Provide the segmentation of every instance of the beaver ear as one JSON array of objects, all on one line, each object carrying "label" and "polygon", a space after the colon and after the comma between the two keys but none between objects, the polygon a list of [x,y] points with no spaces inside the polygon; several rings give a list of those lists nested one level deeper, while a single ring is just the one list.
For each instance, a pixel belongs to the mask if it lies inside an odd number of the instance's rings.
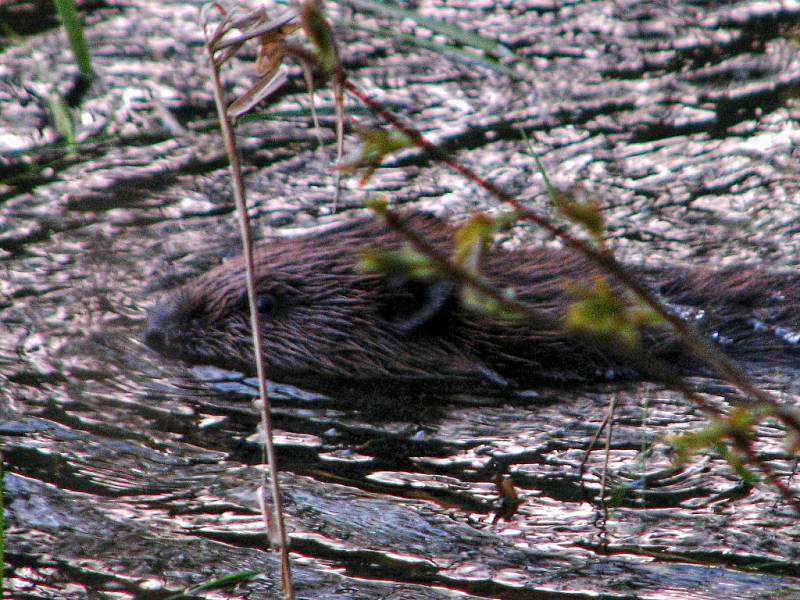
[{"label": "beaver ear", "polygon": [[449,280],[438,280],[430,282],[422,282],[406,276],[391,277],[387,282],[386,289],[387,296],[382,304],[380,312],[384,319],[392,323],[396,328],[405,333],[411,333],[427,328],[436,328],[442,326],[447,319],[455,301],[455,285]]}]

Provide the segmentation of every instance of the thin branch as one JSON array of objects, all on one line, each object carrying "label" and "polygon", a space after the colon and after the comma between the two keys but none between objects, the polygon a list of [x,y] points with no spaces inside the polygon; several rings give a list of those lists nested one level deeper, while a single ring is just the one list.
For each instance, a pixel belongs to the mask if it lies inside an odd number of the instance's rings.
[{"label": "thin branch", "polygon": [[[387,209],[383,214],[388,226],[399,232],[419,251],[429,257],[441,271],[457,280],[468,284],[498,303],[503,309],[519,313],[539,327],[551,329],[563,329],[563,324],[557,319],[524,303],[506,297],[486,280],[452,263],[449,257],[422,238],[404,223],[400,217]],[[709,417],[723,419],[724,415],[688,386],[682,377],[666,364],[640,346],[635,352],[626,351],[618,345],[596,336],[591,337],[575,334],[576,339],[583,338],[600,345],[607,351],[631,364],[643,373],[663,383],[682,394]],[[644,285],[631,275],[608,253],[599,251],[532,212],[530,220],[540,219],[549,231],[560,231],[565,239],[574,241],[574,246],[606,270],[616,276],[625,285],[631,282],[630,288],[644,299],[648,297],[661,309],[672,319],[685,324],[666,310]],[[800,501],[789,487],[780,480],[768,464],[761,459],[750,446],[739,447],[751,462],[759,468],[769,483],[775,487],[786,501],[800,514]],[[791,419],[784,420],[785,424],[799,431],[796,416],[773,401],[764,401],[779,419],[785,412]],[[444,156],[442,151],[423,138],[419,132],[404,125],[400,130],[415,140],[414,133],[434,148],[434,152]],[[517,208],[529,212],[523,205],[489,182],[485,183],[494,188]],[[454,164],[460,172],[463,168],[472,174],[469,169],[445,157],[445,162]],[[768,394],[752,386],[758,391],[769,398]],[[344,85],[351,91],[350,81]],[[710,348],[714,354],[720,354],[716,349]],[[677,333],[682,337],[682,330]],[[381,111],[389,113],[380,107]]]},{"label": "thin branch", "polygon": [[[612,415],[612,411],[607,411],[603,419],[588,446],[584,454],[583,458],[578,466],[578,476],[580,483],[580,487],[583,500],[587,502],[591,500],[583,480],[583,476],[587,465],[593,451],[596,447],[598,441],[603,432],[608,425]],[[601,486],[601,498],[604,493],[604,489]]]},{"label": "thin branch", "polygon": [[588,242],[576,237],[526,206],[517,198],[448,156],[443,150],[428,140],[415,128],[405,123],[379,103],[364,93],[351,81],[346,80],[344,84],[347,90],[377,113],[386,121],[406,135],[432,158],[446,164],[503,202],[513,206],[521,219],[533,222],[553,234],[600,266],[637,295],[672,327],[691,351],[706,361],[721,378],[733,384],[743,392],[770,407],[783,422],[800,433],[800,418],[784,407],[769,393],[758,388],[734,362],[715,348],[692,326],[668,310],[653,294],[650,290],[621,264],[609,252],[597,249]]},{"label": "thin branch", "polygon": [[614,414],[616,407],[616,397],[612,396],[608,412],[608,423],[606,433],[605,448],[605,452],[600,484],[600,501],[604,516],[605,523],[608,521],[608,508],[605,495],[607,478],[610,456],[614,419]]}]

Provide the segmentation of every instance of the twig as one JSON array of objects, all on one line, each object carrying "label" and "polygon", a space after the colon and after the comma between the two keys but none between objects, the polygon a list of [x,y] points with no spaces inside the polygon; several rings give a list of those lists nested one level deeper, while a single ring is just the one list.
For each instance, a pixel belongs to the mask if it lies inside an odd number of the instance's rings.
[{"label": "twig", "polygon": [[600,489],[600,501],[603,512],[604,521],[608,523],[608,507],[605,496],[608,470],[612,438],[614,419],[614,414],[616,406],[616,397],[612,396],[608,412],[608,423],[606,433],[604,462],[601,474]]},{"label": "twig", "polygon": [[706,361],[721,378],[735,385],[738,389],[769,407],[786,424],[800,433],[800,419],[784,407],[769,393],[756,387],[738,366],[714,347],[693,327],[668,310],[652,293],[648,288],[617,261],[613,255],[606,251],[596,249],[589,243],[571,234],[525,206],[520,200],[453,159],[437,146],[428,140],[415,128],[403,122],[379,103],[365,94],[351,81],[345,80],[345,88],[385,120],[406,135],[432,158],[446,164],[493,195],[499,200],[513,206],[521,219],[533,222],[545,229],[590,259],[616,278],[626,287],[636,294],[677,332],[682,340],[693,352]]},{"label": "twig", "polygon": [[[584,484],[583,477],[587,464],[592,452],[595,448],[600,437],[607,426],[612,415],[611,411],[607,411],[603,420],[592,438],[578,467],[578,476],[580,483],[580,487],[582,495],[584,501],[589,502],[590,500],[586,487]],[[601,486],[601,497],[604,492]]]},{"label": "twig", "polygon": [[[438,147],[428,140],[416,129],[404,123],[381,105],[363,94],[352,82],[344,79],[345,88],[412,140],[432,157],[450,166],[500,199],[514,207],[521,218],[537,223],[595,262],[635,293],[670,324],[687,346],[707,362],[717,374],[766,406],[787,426],[800,432],[798,417],[777,402],[771,395],[752,384],[743,372],[715,348],[692,327],[673,314],[657,300],[650,290],[620,264],[609,252],[597,249],[524,206],[519,200],[478,175],[474,171],[450,158]],[[506,298],[487,282],[452,264],[448,257],[423,240],[407,227],[390,211],[385,211],[387,223],[401,233],[418,249],[432,258],[437,265],[460,280],[466,282],[510,310],[519,311],[539,326],[564,329],[559,320],[519,302]],[[592,336],[592,342],[601,344],[610,352],[627,360],[643,373],[653,377],[681,393],[708,416],[722,418],[722,414],[688,386],[683,379],[663,362],[641,348],[635,352],[624,352],[617,346]],[[795,510],[800,515],[800,501],[788,487],[778,479],[774,472],[748,445],[740,448]]]}]

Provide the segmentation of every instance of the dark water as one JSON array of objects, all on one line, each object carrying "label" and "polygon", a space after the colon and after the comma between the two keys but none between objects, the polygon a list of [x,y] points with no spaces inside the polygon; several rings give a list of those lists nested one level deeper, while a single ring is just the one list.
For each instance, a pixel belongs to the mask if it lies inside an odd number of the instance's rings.
[{"label": "dark water", "polygon": [[[237,249],[221,144],[207,124],[213,111],[201,68],[197,5],[144,3],[95,7],[86,17],[101,78],[76,112],[83,144],[76,155],[58,145],[43,95],[50,88],[68,92],[76,77],[60,33],[47,28],[20,47],[5,46],[0,64],[0,170],[0,412],[7,520],[5,592],[11,598],[161,598],[173,591],[232,571],[264,568],[265,577],[214,598],[278,597],[277,559],[266,550],[256,492],[261,480],[252,386],[233,375],[162,360],[142,344],[145,311],[160,290]],[[700,426],[704,419],[681,398],[653,383],[536,390],[527,399],[424,394],[329,399],[274,385],[276,439],[299,598],[800,598],[800,529],[797,518],[769,487],[745,485],[721,459],[708,455],[675,468],[664,437]],[[398,54],[391,42],[344,31],[348,64],[365,88],[387,90],[392,104],[438,133],[485,173],[547,211],[545,193],[514,127],[526,127],[553,178],[601,198],[615,245],[630,259],[720,265],[743,259],[777,267],[798,265],[796,109],[769,99],[800,78],[792,45],[766,26],[771,18],[792,22],[797,14],[743,3],[700,8],[681,4],[647,18],[635,4],[444,4],[427,9],[509,43],[538,77],[522,82],[427,54]],[[289,118],[244,127],[243,152],[260,233],[333,221],[329,204],[334,184],[307,117]],[[445,170],[411,159],[380,172],[365,190],[346,179],[341,208],[357,207],[373,190],[387,191],[396,202],[415,200],[458,213],[489,202]],[[597,504],[605,453],[595,450],[580,474],[586,450],[613,398],[617,404],[606,485],[616,499],[605,513]],[[781,477],[791,477],[797,462],[785,454],[783,431],[769,420],[760,428],[757,448]],[[497,469],[510,473],[523,501],[516,516],[495,523]],[[791,404],[797,404],[800,370],[758,373],[759,381]],[[760,111],[723,113],[713,98],[741,96],[749,89]],[[722,406],[729,390],[712,379],[695,379],[696,388]],[[306,96],[291,88],[274,110],[297,110]],[[699,52],[719,48],[710,63],[692,63],[685,40]],[[187,132],[171,131],[165,113],[179,120]],[[766,47],[746,46],[747,34]]]}]

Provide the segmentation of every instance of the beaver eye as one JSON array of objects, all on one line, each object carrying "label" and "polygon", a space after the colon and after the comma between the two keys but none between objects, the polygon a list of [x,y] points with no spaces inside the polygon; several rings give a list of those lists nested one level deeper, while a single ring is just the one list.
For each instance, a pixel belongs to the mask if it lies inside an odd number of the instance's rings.
[{"label": "beaver eye", "polygon": [[257,309],[262,315],[266,315],[270,314],[274,311],[277,306],[277,302],[274,296],[270,294],[261,294],[257,299]]}]

